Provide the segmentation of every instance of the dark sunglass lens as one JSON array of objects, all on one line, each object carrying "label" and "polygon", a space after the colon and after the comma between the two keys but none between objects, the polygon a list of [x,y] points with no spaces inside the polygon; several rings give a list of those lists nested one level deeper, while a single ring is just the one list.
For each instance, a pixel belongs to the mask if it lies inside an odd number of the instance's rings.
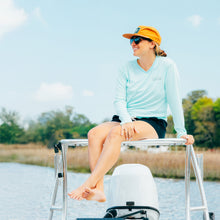
[{"label": "dark sunglass lens", "polygon": [[138,37],[134,39],[134,41],[136,45],[140,43],[141,39],[142,38]]},{"label": "dark sunglass lens", "polygon": [[139,44],[142,39],[141,37],[134,37],[130,39],[130,44],[132,44],[134,42],[136,45]]},{"label": "dark sunglass lens", "polygon": [[130,44],[132,44],[135,39],[133,38],[130,39]]}]

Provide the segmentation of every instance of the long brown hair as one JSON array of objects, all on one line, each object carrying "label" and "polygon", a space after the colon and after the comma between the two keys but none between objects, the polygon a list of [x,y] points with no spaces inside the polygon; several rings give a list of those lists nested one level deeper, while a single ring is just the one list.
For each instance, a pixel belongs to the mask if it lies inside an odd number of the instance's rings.
[{"label": "long brown hair", "polygon": [[160,48],[160,47],[156,42],[149,38],[145,38],[147,41],[152,42],[152,40],[155,44],[154,51],[155,51],[155,55],[158,56],[166,57],[167,55],[165,51]]},{"label": "long brown hair", "polygon": [[160,48],[158,44],[155,42],[155,48],[154,46],[155,54],[156,56],[160,56],[165,57],[167,56],[166,52]]}]

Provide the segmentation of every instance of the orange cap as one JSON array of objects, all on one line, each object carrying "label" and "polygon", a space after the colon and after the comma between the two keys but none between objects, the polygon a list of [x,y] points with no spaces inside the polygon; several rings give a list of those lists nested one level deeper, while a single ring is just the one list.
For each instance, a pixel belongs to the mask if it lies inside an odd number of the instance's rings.
[{"label": "orange cap", "polygon": [[128,34],[123,34],[122,36],[129,39],[134,36],[139,36],[143,37],[148,38],[154,41],[159,45],[161,44],[161,37],[158,31],[154,27],[144,26],[138,26],[138,27],[134,33],[132,34],[126,33]]}]

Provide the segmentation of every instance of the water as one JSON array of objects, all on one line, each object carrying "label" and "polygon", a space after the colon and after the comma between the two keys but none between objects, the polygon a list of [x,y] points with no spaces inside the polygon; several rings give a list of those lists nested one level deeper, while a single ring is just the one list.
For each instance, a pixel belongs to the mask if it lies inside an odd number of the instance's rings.
[{"label": "water", "polygon": [[[19,164],[15,163],[0,163],[0,220],[41,220],[48,219],[54,182],[54,169],[46,167]],[[159,202],[161,215],[160,220],[185,220],[185,186],[183,180],[178,180],[155,178],[156,183],[159,196]],[[80,201],[80,202],[68,199],[68,219],[74,219],[78,217],[102,217],[104,214],[107,207],[107,203],[102,203],[87,201]],[[209,211],[215,212],[216,220],[220,219],[220,182],[204,182],[204,186],[208,203]],[[78,174],[70,172],[68,174],[68,192],[69,192],[81,184],[88,176],[88,174]],[[199,194],[195,181],[191,181],[191,190],[192,194],[191,205],[196,206],[201,205]],[[195,212],[192,216],[192,220],[197,220],[202,219],[202,213]],[[105,176],[105,190],[108,197],[108,183],[110,179],[110,176]],[[54,219],[61,219],[61,212],[55,210]],[[61,186],[57,196],[61,205]]]}]

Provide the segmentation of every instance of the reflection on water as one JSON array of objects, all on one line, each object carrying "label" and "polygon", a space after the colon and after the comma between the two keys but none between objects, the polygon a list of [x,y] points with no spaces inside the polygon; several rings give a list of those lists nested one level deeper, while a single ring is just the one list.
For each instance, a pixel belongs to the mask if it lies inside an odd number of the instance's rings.
[{"label": "reflection on water", "polygon": [[[0,184],[0,220],[35,220],[48,219],[52,193],[54,185],[54,170],[51,168],[29,165],[25,165],[14,163],[0,163]],[[161,214],[160,220],[184,220],[185,206],[185,186],[183,180],[176,180],[155,178],[159,197],[160,210]],[[100,203],[88,201],[80,201],[80,202],[68,199],[68,219],[74,219],[78,217],[102,217],[104,214],[107,207],[107,203]],[[207,198],[209,210],[215,212],[216,219],[220,219],[220,183],[216,182],[204,182],[204,186]],[[70,172],[68,174],[68,192],[77,187],[87,178],[88,174],[78,174]],[[191,181],[191,187],[192,197],[191,202],[192,206],[197,206],[201,205],[201,202],[198,189],[195,181]],[[192,220],[202,219],[202,213],[195,212],[192,216]],[[110,176],[105,176],[105,190],[108,197],[108,183],[110,179]],[[61,212],[56,211],[54,215],[54,219],[61,219]],[[58,200],[61,205],[61,192],[58,192]]]}]

